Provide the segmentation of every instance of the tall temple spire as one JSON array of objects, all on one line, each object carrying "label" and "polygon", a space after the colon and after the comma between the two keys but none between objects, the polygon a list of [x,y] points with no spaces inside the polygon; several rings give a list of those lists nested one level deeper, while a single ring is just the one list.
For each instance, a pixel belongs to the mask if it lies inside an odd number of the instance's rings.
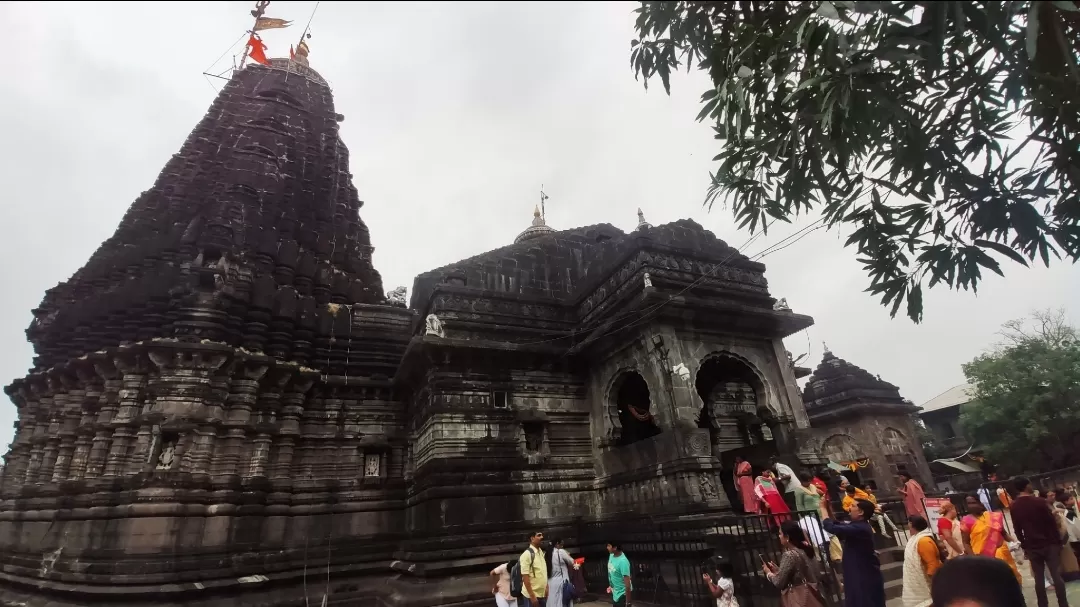
[{"label": "tall temple spire", "polygon": [[[114,233],[71,278],[48,291],[27,333],[39,354],[34,363],[41,368],[118,343],[185,336],[214,340],[232,340],[245,320],[239,310],[225,312],[231,305],[273,309],[279,295],[289,314],[330,303],[380,303],[385,300],[380,276],[372,266],[369,230],[360,217],[361,202],[351,180],[347,147],[339,140],[339,121],[328,85],[312,69],[274,58],[269,66],[253,63],[235,72],[206,115],[161,172],[153,186],[134,201]],[[247,349],[262,349],[262,344],[252,342]]]}]

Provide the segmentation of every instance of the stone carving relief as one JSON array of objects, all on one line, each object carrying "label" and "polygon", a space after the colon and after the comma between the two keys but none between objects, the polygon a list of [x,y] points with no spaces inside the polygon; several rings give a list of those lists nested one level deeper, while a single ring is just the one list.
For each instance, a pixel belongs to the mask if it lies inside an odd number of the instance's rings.
[{"label": "stone carving relief", "polygon": [[364,476],[369,478],[374,477],[380,477],[380,469],[381,459],[379,453],[369,453],[365,455],[364,462]]},{"label": "stone carving relief", "polygon": [[425,335],[433,335],[444,339],[446,336],[441,322],[435,314],[429,314],[426,319]]},{"label": "stone carving relief", "polygon": [[791,311],[791,309],[786,299],[787,298],[781,298],[773,305],[773,309],[777,311]]},{"label": "stone carving relief", "polygon": [[154,469],[161,470],[168,470],[172,469],[175,462],[175,451],[177,441],[175,437],[163,438],[161,450]]},{"label": "stone carving relief", "polygon": [[649,268],[650,280],[654,276],[668,276],[682,280],[689,278],[695,280],[706,276],[704,283],[718,285],[732,290],[745,291],[768,295],[767,282],[762,272],[732,266],[730,263],[712,263],[678,256],[671,254],[640,251],[638,255],[631,259],[621,268],[615,270],[609,278],[595,289],[579,306],[579,313],[583,322],[589,322],[605,308],[609,299],[617,300],[632,286],[627,279],[643,268]]},{"label": "stone carving relief", "polygon": [[647,288],[653,288],[653,285],[650,274],[646,271],[644,274],[644,287]]},{"label": "stone carving relief", "polygon": [[706,456],[710,454],[710,443],[708,437],[704,431],[691,433],[689,440],[689,445],[690,454],[696,456]]},{"label": "stone carving relief", "polygon": [[702,496],[707,501],[719,500],[719,494],[711,474],[703,472],[699,474],[699,485]]},{"label": "stone carving relief", "polygon": [[673,375],[679,378],[684,381],[690,381],[691,373],[688,367],[684,363],[680,363],[673,367],[672,370]]},{"label": "stone carving relief", "polygon": [[387,293],[387,299],[389,304],[398,307],[407,307],[406,295],[407,293],[407,287],[403,286],[400,286]]}]

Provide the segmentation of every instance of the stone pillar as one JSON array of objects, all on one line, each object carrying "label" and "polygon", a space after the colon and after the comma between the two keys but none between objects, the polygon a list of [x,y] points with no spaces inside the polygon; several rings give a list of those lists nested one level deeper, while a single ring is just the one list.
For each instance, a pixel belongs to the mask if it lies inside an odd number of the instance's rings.
[{"label": "stone pillar", "polygon": [[61,394],[63,388],[56,376],[47,376],[45,383],[45,388],[40,397],[41,408],[47,419],[46,431],[43,436],[39,437],[41,454],[34,475],[34,483],[46,483],[51,481],[53,468],[58,454],[60,423],[60,414],[59,410],[66,402],[66,394]]},{"label": "stone pillar", "polygon": [[29,447],[28,440],[34,430],[34,417],[36,413],[36,400],[27,386],[20,384],[16,389],[9,391],[9,395],[14,403],[18,411],[19,419],[13,423],[15,433],[10,452],[5,458],[5,464],[3,470],[3,488],[5,496],[10,492],[14,492],[25,478],[29,461]]},{"label": "stone pillar", "polygon": [[279,445],[275,455],[271,477],[278,483],[285,485],[291,483],[291,473],[295,455],[296,443],[300,436],[300,420],[303,414],[305,407],[306,394],[311,388],[318,373],[301,372],[289,378],[292,380],[285,384],[280,398],[282,403],[279,427],[278,440]]},{"label": "stone pillar", "polygon": [[134,434],[132,430],[125,426],[121,426],[114,429],[111,442],[107,456],[103,476],[108,477],[122,476],[125,472],[127,468],[128,454],[128,449],[134,439]]},{"label": "stone pillar", "polygon": [[191,443],[192,447],[190,453],[184,459],[187,464],[187,471],[194,475],[209,475],[210,469],[210,457],[213,450],[214,440],[217,434],[215,426],[205,424],[194,430]]},{"label": "stone pillar", "polygon": [[135,448],[132,456],[126,465],[125,474],[138,474],[152,470],[154,463],[152,460],[152,451],[154,447],[153,443],[154,439],[153,425],[149,423],[144,423],[139,426],[134,439]]},{"label": "stone pillar", "polygon": [[99,407],[96,421],[99,426],[92,439],[86,466],[85,478],[96,478],[102,476],[104,472],[113,434],[111,423],[119,409],[120,392],[123,386],[122,372],[116,367],[111,357],[104,354],[94,354],[89,357],[93,364],[95,372],[103,382],[99,402]]},{"label": "stone pillar", "polygon": [[[779,368],[779,375],[783,381],[783,385],[775,387],[779,398],[779,408],[782,412],[780,417],[788,422],[791,430],[795,428],[808,428],[810,424],[796,381],[794,368],[790,361],[781,337],[772,341],[771,358]],[[792,451],[795,446],[792,442]]]},{"label": "stone pillar", "polygon": [[657,402],[664,402],[666,410],[655,411],[665,418],[670,418],[673,409],[675,419],[669,419],[668,428],[678,430],[683,433],[697,429],[697,418],[702,407],[701,398],[697,395],[692,376],[687,379],[673,370],[686,363],[682,358],[682,348],[678,347],[677,336],[671,331],[664,330],[644,336],[644,347],[663,394],[653,398]]},{"label": "stone pillar", "polygon": [[269,434],[263,433],[258,433],[255,438],[250,457],[245,470],[242,475],[245,480],[257,477],[263,477],[267,476],[267,465],[269,461],[271,439]]}]

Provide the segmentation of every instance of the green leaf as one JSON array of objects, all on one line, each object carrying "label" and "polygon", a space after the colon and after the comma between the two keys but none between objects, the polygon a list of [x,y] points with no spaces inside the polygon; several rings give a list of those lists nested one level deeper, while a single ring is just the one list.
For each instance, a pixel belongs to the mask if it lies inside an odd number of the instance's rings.
[{"label": "green leaf", "polygon": [[923,315],[922,286],[918,284],[914,284],[909,290],[907,298],[907,313],[909,318],[916,323],[920,323]]},{"label": "green leaf", "polygon": [[[1029,58],[1027,46],[1041,55],[1070,42],[1055,26],[1073,7],[1036,3],[756,2],[718,3],[643,2],[635,14],[637,44],[630,49],[632,71],[646,83],[658,77],[670,91],[672,72],[694,65],[711,79],[714,91],[703,95],[697,114],[717,135],[716,166],[704,200],[708,206],[721,199],[739,224],[755,229],[805,213],[819,213],[827,227],[840,227],[851,234],[846,243],[863,266],[873,293],[890,310],[906,299],[910,318],[921,306],[922,288],[977,289],[986,271],[1003,272],[997,253],[1015,261],[1080,259],[1080,161],[1075,142],[1080,139],[1075,96],[1068,93],[1080,77],[1072,56]],[[1016,138],[1013,127],[1022,124],[1031,131],[1027,138]]]},{"label": "green leaf", "polygon": [[1002,254],[1017,262],[1024,266],[1028,266],[1027,260],[1021,255],[1009,247],[1000,243],[995,242],[982,239],[976,239],[974,242],[976,245],[992,249],[997,252]]}]

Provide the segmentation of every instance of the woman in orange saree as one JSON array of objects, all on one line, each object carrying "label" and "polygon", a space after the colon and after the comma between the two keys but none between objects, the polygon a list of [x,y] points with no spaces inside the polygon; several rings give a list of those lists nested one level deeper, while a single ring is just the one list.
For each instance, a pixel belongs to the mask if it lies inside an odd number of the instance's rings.
[{"label": "woman in orange saree", "polygon": [[1000,559],[1008,564],[1017,580],[1022,583],[1022,579],[1007,543],[1014,540],[1005,529],[1005,523],[1004,514],[997,512],[987,512],[978,497],[974,495],[968,495],[965,500],[968,513],[961,521],[961,529],[967,554],[980,555]]},{"label": "woman in orange saree", "polygon": [[745,514],[756,514],[760,512],[759,502],[754,489],[754,482],[751,465],[740,457],[736,457],[735,462],[735,484],[741,498]]}]

